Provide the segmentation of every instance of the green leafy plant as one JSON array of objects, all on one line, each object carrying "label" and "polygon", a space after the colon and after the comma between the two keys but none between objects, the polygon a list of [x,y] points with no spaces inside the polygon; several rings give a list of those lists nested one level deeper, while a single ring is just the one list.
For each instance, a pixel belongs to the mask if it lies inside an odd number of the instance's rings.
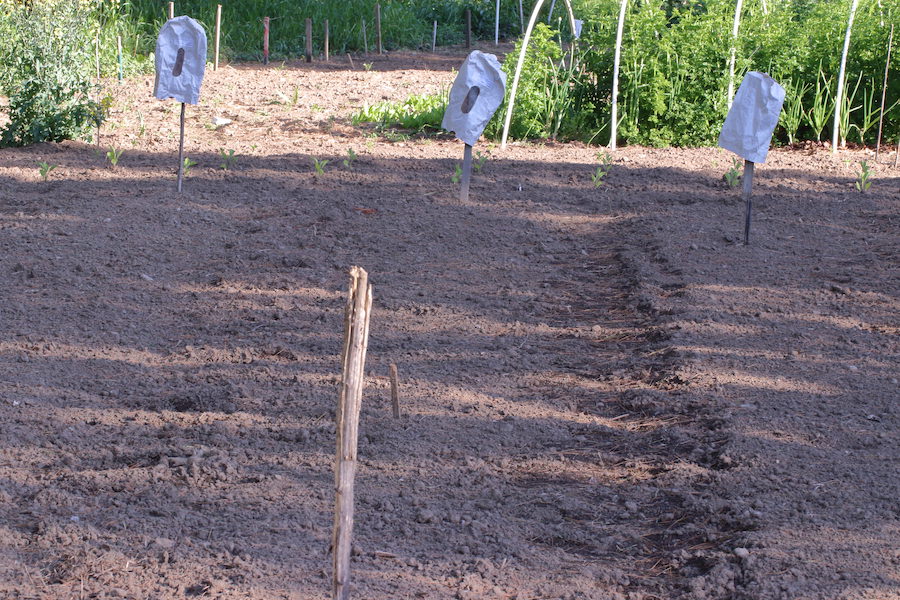
[{"label": "green leafy plant", "polygon": [[220,168],[223,170],[228,170],[235,166],[237,158],[233,149],[226,150],[224,149],[219,149],[219,154],[222,161],[220,164]]},{"label": "green leafy plant", "polygon": [[723,179],[729,186],[733,188],[740,184],[741,176],[741,164],[739,160],[733,157],[731,166],[729,168],[723,176]]},{"label": "green leafy plant", "polygon": [[184,157],[183,162],[183,174],[186,178],[190,172],[192,167],[197,165],[198,163],[188,157]]},{"label": "green leafy plant", "polygon": [[41,177],[43,181],[47,181],[51,172],[59,166],[55,164],[50,164],[44,161],[38,163],[39,172]]},{"label": "green leafy plant", "polygon": [[373,63],[364,63],[363,66],[366,72],[367,72],[371,71],[373,67]]},{"label": "green leafy plant", "polygon": [[402,102],[385,101],[371,106],[365,105],[363,109],[351,116],[351,124],[356,125],[363,123],[375,123],[380,129],[384,130],[395,126],[410,130],[421,131],[427,128],[439,130],[448,102],[448,90],[435,94],[412,95]]},{"label": "green leafy plant", "polygon": [[451,175],[451,179],[452,183],[457,184],[461,181],[462,173],[462,169],[461,165],[457,163],[455,166],[453,174]]},{"label": "green leafy plant", "polygon": [[860,169],[855,185],[856,189],[861,193],[865,192],[871,187],[872,172],[866,160],[860,162]]},{"label": "green leafy plant", "polygon": [[117,164],[124,150],[118,150],[114,147],[110,147],[106,155],[107,159],[114,168]]},{"label": "green leafy plant", "polygon": [[348,148],[346,157],[342,161],[345,167],[351,170],[353,169],[353,165],[357,158],[357,155],[353,149],[354,148]]},{"label": "green leafy plant", "polygon": [[321,160],[314,157],[313,160],[313,164],[316,178],[317,177],[325,174],[325,167],[330,161],[325,159]]},{"label": "green leafy plant", "polygon": [[599,163],[599,164],[591,174],[591,179],[594,187],[601,187],[604,183],[604,179],[611,169],[612,161],[611,155],[608,152],[604,151],[597,153],[596,157]]},{"label": "green leafy plant", "polygon": [[489,157],[487,154],[484,154],[477,150],[473,162],[473,168],[475,172],[480,172],[486,163]]},{"label": "green leafy plant", "polygon": [[805,113],[806,121],[815,134],[817,141],[821,141],[821,135],[823,130],[826,126],[834,110],[834,105],[830,88],[830,80],[826,79],[824,73],[820,70],[819,75],[816,81],[812,105]]}]

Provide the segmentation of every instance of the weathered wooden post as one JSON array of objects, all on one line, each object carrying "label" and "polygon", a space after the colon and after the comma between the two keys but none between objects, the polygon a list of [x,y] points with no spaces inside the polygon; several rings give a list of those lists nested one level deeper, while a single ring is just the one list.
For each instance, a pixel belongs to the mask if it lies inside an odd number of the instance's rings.
[{"label": "weathered wooden post", "polygon": [[270,21],[270,17],[263,17],[263,64],[268,66],[269,60],[269,41]]},{"label": "weathered wooden post", "polygon": [[364,269],[354,266],[350,272],[351,279],[345,313],[345,325],[342,361],[342,377],[336,418],[337,432],[335,475],[336,496],[335,501],[335,516],[332,542],[333,556],[333,600],[348,600],[350,596],[350,562],[354,516],[354,483],[357,460],[358,425],[364,380],[364,371],[372,298],[372,288],[368,283],[368,276]]},{"label": "weathered wooden post", "polygon": [[214,71],[217,71],[219,63],[220,49],[221,20],[222,5],[218,3],[216,13],[215,36],[214,63]]},{"label": "weathered wooden post", "polygon": [[174,2],[169,2],[168,5],[168,17],[170,20],[174,18]]},{"label": "weathered wooden post", "polygon": [[327,63],[330,59],[329,50],[329,40],[330,36],[329,27],[329,21],[326,19],[324,22],[324,59]]},{"label": "weathered wooden post", "polygon": [[377,42],[377,52],[380,56],[383,52],[382,38],[381,17],[381,9],[380,4],[376,4],[375,7],[376,36]]},{"label": "weathered wooden post", "polygon": [[305,23],[305,59],[307,63],[311,63],[312,59],[312,18],[306,18]]},{"label": "weathered wooden post", "polygon": [[471,10],[466,8],[465,15],[465,39],[466,49],[470,49],[471,45]]}]

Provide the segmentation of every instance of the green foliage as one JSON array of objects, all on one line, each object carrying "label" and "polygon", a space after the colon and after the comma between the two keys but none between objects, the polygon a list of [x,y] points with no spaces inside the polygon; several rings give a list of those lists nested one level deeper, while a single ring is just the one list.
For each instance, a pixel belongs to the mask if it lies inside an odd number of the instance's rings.
[{"label": "green foliage", "polygon": [[236,163],[237,158],[233,149],[226,150],[224,149],[220,149],[219,154],[222,161],[220,164],[220,168],[223,170],[228,170],[234,167]]},{"label": "green foliage", "polygon": [[457,163],[454,168],[454,172],[451,176],[451,183],[457,184],[461,181],[462,173],[462,169],[461,165]]},{"label": "green foliage", "polygon": [[861,161],[860,164],[861,169],[856,181],[855,184],[856,189],[861,193],[863,193],[867,191],[871,185],[872,172],[866,161]]},{"label": "green foliage", "polygon": [[472,166],[475,172],[480,172],[488,160],[489,156],[479,151],[476,151]]},{"label": "green foliage", "polygon": [[595,188],[601,187],[604,183],[604,179],[611,169],[612,159],[611,155],[607,152],[601,152],[596,154],[599,164],[591,174],[591,180]]},{"label": "green foliage", "polygon": [[189,175],[192,167],[197,165],[198,163],[188,157],[184,157],[182,166],[183,168],[183,176],[186,177]]},{"label": "green foliage", "polygon": [[364,106],[362,110],[351,116],[351,121],[355,126],[364,123],[374,123],[383,128],[395,126],[410,130],[421,131],[427,128],[439,130],[448,101],[448,92],[443,92],[438,94],[430,94],[414,95],[401,102],[384,101],[372,106]]},{"label": "green foliage", "polygon": [[39,173],[43,181],[47,181],[50,173],[59,166],[55,164],[50,164],[44,161],[38,163]]},{"label": "green foliage", "polygon": [[342,162],[345,167],[351,170],[353,169],[353,165],[357,158],[357,155],[353,149],[354,148],[348,148],[346,158],[344,158]]},{"label": "green foliage", "polygon": [[9,96],[8,114],[10,122],[0,134],[0,146],[21,146],[33,143],[85,137],[91,124],[102,120],[100,106],[89,97],[92,88],[90,77],[91,51],[90,20],[80,8],[78,0],[45,0],[33,4],[30,9],[14,4],[3,17],[4,32],[10,36],[0,47],[0,63],[4,66],[0,81]]},{"label": "green foliage", "polygon": [[321,160],[314,157],[313,160],[314,171],[316,177],[324,175],[325,171],[325,167],[330,161],[325,159]]},{"label": "green foliage", "polygon": [[108,152],[106,154],[108,160],[113,167],[117,166],[118,161],[122,154],[123,150],[118,150],[114,147],[110,147]]},{"label": "green foliage", "polygon": [[732,163],[730,167],[723,176],[723,180],[731,187],[733,188],[740,184],[741,176],[741,162],[737,158],[733,158]]}]

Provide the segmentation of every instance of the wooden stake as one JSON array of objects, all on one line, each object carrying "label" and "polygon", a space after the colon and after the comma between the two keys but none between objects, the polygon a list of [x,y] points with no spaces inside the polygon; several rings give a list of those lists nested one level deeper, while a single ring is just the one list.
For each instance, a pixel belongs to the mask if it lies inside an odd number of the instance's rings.
[{"label": "wooden stake", "polygon": [[465,144],[463,163],[461,178],[460,199],[461,202],[468,202],[472,165],[472,146]]},{"label": "wooden stake", "polygon": [[347,56],[350,64],[351,70],[355,69],[352,57],[350,53],[348,53]]},{"label": "wooden stake", "polygon": [[335,516],[332,542],[333,554],[333,600],[350,600],[350,560],[354,519],[354,483],[357,459],[358,424],[364,381],[364,371],[372,297],[372,288],[368,283],[366,271],[359,267],[353,266],[350,272],[351,279],[347,304],[345,310],[345,326],[342,362],[342,377],[339,403],[337,409],[337,441],[335,471]]},{"label": "wooden stake", "polygon": [[263,64],[266,65],[269,63],[269,41],[270,17],[263,17],[263,26],[264,30],[263,37]]},{"label": "wooden stake", "polygon": [[222,5],[218,3],[216,13],[215,36],[214,63],[214,71],[218,70],[220,51],[221,16],[222,9]]},{"label": "wooden stake", "polygon": [[312,59],[312,19],[308,17],[305,21],[305,34],[306,38],[305,43],[305,59],[307,63],[311,63]]},{"label": "wooden stake", "polygon": [[362,31],[364,46],[364,55],[368,57],[368,51],[367,34],[366,23],[365,19],[362,19]]},{"label": "wooden stake", "polygon": [[752,189],[752,183],[755,163],[745,159],[744,166],[742,188],[742,192],[745,202],[745,215],[744,238],[744,244],[749,246],[749,235],[751,223],[752,201],[751,197]]},{"label": "wooden stake", "polygon": [[398,371],[396,364],[391,363],[390,366],[390,381],[391,387],[392,409],[394,418],[400,418],[399,390]]},{"label": "wooden stake", "polygon": [[330,35],[329,28],[329,21],[326,19],[324,22],[324,59],[327,63],[330,59],[329,50],[329,39]]},{"label": "wooden stake", "polygon": [[433,35],[432,48],[432,52],[434,53],[436,49],[436,39],[437,27],[437,23],[436,19],[433,23]]},{"label": "wooden stake", "polygon": [[471,10],[466,8],[465,15],[465,31],[466,49],[471,49]]},{"label": "wooden stake", "polygon": [[520,33],[524,34],[525,23],[524,22],[524,16],[522,0],[519,0],[518,4],[520,20]]},{"label": "wooden stake", "polygon": [[878,163],[883,127],[884,110],[886,97],[886,93],[892,46],[892,42],[894,29],[894,25],[891,24],[888,46],[886,63],[883,82],[883,88],[881,101],[881,105],[876,146],[875,161],[876,165]]},{"label": "wooden stake", "polygon": [[173,19],[174,17],[174,2],[169,2],[168,5],[168,10],[169,20]]},{"label": "wooden stake", "polygon": [[380,56],[383,52],[382,38],[381,19],[381,11],[380,4],[376,4],[375,7],[376,38],[377,42],[377,51]]},{"label": "wooden stake", "polygon": [[181,103],[180,120],[179,156],[178,163],[177,192],[182,192],[184,168],[184,142],[185,120],[185,103]]},{"label": "wooden stake", "polygon": [[123,79],[123,64],[122,51],[121,36],[117,36],[117,51],[118,73],[118,80],[121,82]]}]

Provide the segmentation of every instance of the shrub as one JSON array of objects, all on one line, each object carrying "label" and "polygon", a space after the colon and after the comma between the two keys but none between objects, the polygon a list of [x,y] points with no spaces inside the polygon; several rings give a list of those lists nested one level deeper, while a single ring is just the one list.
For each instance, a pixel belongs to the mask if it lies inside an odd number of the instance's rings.
[{"label": "shrub", "polygon": [[6,66],[0,80],[9,92],[9,123],[0,135],[0,146],[19,146],[37,142],[56,141],[81,137],[101,118],[99,105],[88,97],[91,90],[92,39],[87,11],[82,9],[78,0],[36,0],[30,8],[16,5],[8,10],[6,23],[16,32],[0,51],[0,62]]}]

